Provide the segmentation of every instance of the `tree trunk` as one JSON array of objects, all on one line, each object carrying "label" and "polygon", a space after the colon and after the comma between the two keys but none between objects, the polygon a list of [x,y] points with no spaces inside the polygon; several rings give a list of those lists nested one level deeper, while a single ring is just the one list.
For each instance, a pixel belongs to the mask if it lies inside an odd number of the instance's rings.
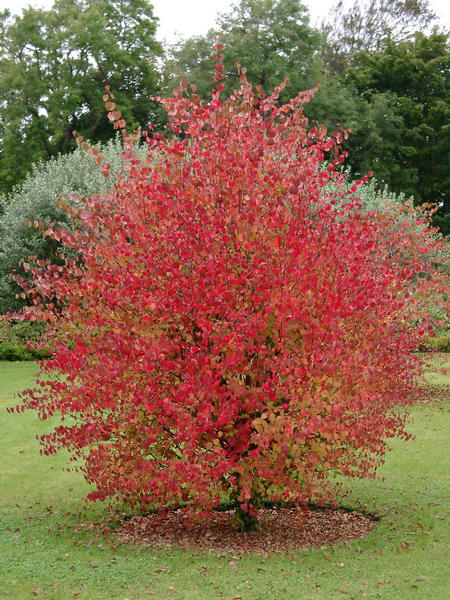
[{"label": "tree trunk", "polygon": [[259,524],[258,520],[256,516],[252,515],[249,512],[242,510],[239,506],[236,510],[234,515],[239,527],[240,532],[246,532],[255,531],[259,529]]}]

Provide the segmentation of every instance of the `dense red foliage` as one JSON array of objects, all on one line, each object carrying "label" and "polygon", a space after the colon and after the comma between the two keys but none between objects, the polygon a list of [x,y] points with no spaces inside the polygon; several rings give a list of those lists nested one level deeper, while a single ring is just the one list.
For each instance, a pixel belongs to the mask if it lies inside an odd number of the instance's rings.
[{"label": "dense red foliage", "polygon": [[[251,514],[263,499],[301,502],[328,497],[330,471],[355,476],[372,476],[386,449],[385,438],[405,434],[402,412],[392,410],[405,405],[421,363],[413,351],[424,331],[431,327],[427,305],[442,284],[426,257],[437,252],[439,245],[423,222],[397,218],[393,213],[362,213],[357,200],[343,194],[336,168],[345,159],[338,146],[345,132],[328,135],[322,127],[309,124],[301,109],[315,91],[303,92],[284,106],[277,107],[278,89],[269,97],[254,91],[242,75],[242,88],[226,101],[220,99],[222,85],[218,83],[207,105],[182,85],[171,99],[161,100],[170,115],[174,136],[148,135],[148,159],[144,165],[134,156],[130,137],[123,160],[129,162],[129,179],[117,179],[114,192],[83,200],[84,207],[74,213],[81,227],[72,232],[48,229],[46,233],[78,253],[78,258],[67,258],[65,268],[42,263],[29,267],[36,275],[35,285],[27,291],[36,298],[25,318],[47,320],[53,356],[44,362],[39,389],[26,392],[23,405],[37,410],[42,419],[57,412],[64,422],[42,438],[45,454],[66,446],[94,486],[89,499],[115,498],[138,506],[190,505],[209,509],[227,494]],[[124,124],[107,93],[107,110],[120,129]],[[222,77],[218,63],[216,82]]]}]

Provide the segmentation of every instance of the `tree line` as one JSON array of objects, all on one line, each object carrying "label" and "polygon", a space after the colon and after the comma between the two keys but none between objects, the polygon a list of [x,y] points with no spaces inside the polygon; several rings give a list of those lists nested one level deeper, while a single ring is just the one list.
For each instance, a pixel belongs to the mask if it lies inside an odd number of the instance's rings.
[{"label": "tree line", "polygon": [[151,96],[168,94],[184,75],[197,86],[195,93],[206,99],[212,87],[213,47],[219,39],[224,46],[225,92],[229,94],[239,83],[239,70],[245,68],[248,81],[268,93],[287,77],[288,82],[281,95],[281,101],[320,82],[319,92],[305,110],[306,115],[334,130],[338,124],[353,131],[342,147],[349,152],[348,164],[356,178],[371,169],[380,185],[395,193],[413,197],[417,204],[426,202],[440,205],[434,221],[445,235],[450,233],[450,61],[448,32],[441,30],[426,0],[373,0],[347,7],[339,0],[325,23],[313,28],[308,10],[299,0],[242,0],[217,18],[216,26],[208,32],[165,47],[156,38],[158,21],[148,0],[56,0],[51,10],[26,8],[20,17],[0,12],[0,193],[6,194],[5,207],[12,190],[22,183],[34,164],[74,150],[73,129],[97,144],[115,136],[104,110],[101,91],[108,83],[129,127],[164,126],[166,117]]}]

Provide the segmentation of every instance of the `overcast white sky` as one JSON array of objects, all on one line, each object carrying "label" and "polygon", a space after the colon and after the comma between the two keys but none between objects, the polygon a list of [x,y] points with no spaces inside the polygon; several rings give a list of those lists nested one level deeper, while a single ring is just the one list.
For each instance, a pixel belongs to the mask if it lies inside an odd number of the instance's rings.
[{"label": "overcast white sky", "polygon": [[[197,34],[203,34],[214,25],[215,19],[218,12],[226,12],[237,0],[153,0],[154,12],[160,19],[157,36],[160,40],[164,39],[169,42],[173,42],[180,37],[187,37]],[[336,0],[303,0],[304,4],[309,8],[313,24],[320,22],[327,13]],[[23,7],[30,5],[37,7],[51,8],[53,0],[0,0],[0,10],[8,8],[14,13],[20,12]],[[440,18],[441,25],[450,29],[450,0],[430,0],[430,5]]]}]

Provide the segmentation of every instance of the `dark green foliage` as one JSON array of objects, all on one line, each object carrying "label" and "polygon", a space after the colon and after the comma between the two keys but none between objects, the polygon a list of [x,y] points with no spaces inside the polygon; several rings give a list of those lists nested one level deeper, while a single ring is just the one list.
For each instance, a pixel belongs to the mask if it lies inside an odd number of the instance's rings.
[{"label": "dark green foliage", "polygon": [[359,53],[358,64],[351,69],[345,78],[345,84],[354,88],[358,96],[365,102],[366,110],[359,126],[348,142],[353,170],[360,173],[372,168],[378,178],[382,180],[395,192],[403,192],[408,196],[413,196],[417,204],[425,202],[441,205],[438,217],[443,225],[446,221],[445,215],[450,211],[450,59],[447,35],[435,33],[429,36],[418,33],[413,40],[402,42],[389,42],[382,53]]},{"label": "dark green foliage", "polygon": [[328,72],[334,75],[347,72],[349,65],[353,64],[360,51],[383,52],[385,46],[388,41],[405,41],[413,36],[416,31],[426,31],[432,23],[436,23],[436,17],[429,5],[428,0],[371,0],[364,2],[357,0],[350,6],[347,1],[339,0],[329,12],[329,18],[321,25],[326,38],[322,53]]},{"label": "dark green foliage", "polygon": [[[343,125],[354,128],[354,135],[347,141],[354,172],[363,173],[369,169],[393,191],[414,197],[415,203],[430,202],[441,206],[433,221],[445,236],[450,234],[449,196],[450,176],[450,99],[448,35],[437,30],[438,21],[427,0],[370,0],[365,3],[355,2],[350,6],[340,0],[331,12],[328,21],[321,26],[326,38],[321,55],[332,83],[340,80],[350,93],[341,111]],[[357,119],[345,118],[355,113],[350,107],[357,108]]]},{"label": "dark green foliage", "polygon": [[445,208],[443,207],[434,217],[433,222],[440,230],[444,236],[449,237],[450,235],[450,213],[447,206],[447,212],[444,212]]},{"label": "dark green foliage", "polygon": [[109,83],[116,96],[124,117],[132,128],[155,121],[155,104],[148,97],[157,90],[156,59],[162,52],[160,44],[155,40],[156,22],[151,4],[145,0],[56,0],[51,10],[27,8],[22,16],[12,17],[6,11],[0,14],[0,192],[9,192],[14,185],[22,181],[34,162],[74,150],[73,129],[93,141],[106,141],[115,134],[105,114],[102,96],[105,81]]},{"label": "dark green foliage", "polygon": [[28,350],[28,349],[19,345],[6,342],[2,342],[4,343],[0,343],[0,361],[25,361],[37,359],[43,357],[43,354]]}]

